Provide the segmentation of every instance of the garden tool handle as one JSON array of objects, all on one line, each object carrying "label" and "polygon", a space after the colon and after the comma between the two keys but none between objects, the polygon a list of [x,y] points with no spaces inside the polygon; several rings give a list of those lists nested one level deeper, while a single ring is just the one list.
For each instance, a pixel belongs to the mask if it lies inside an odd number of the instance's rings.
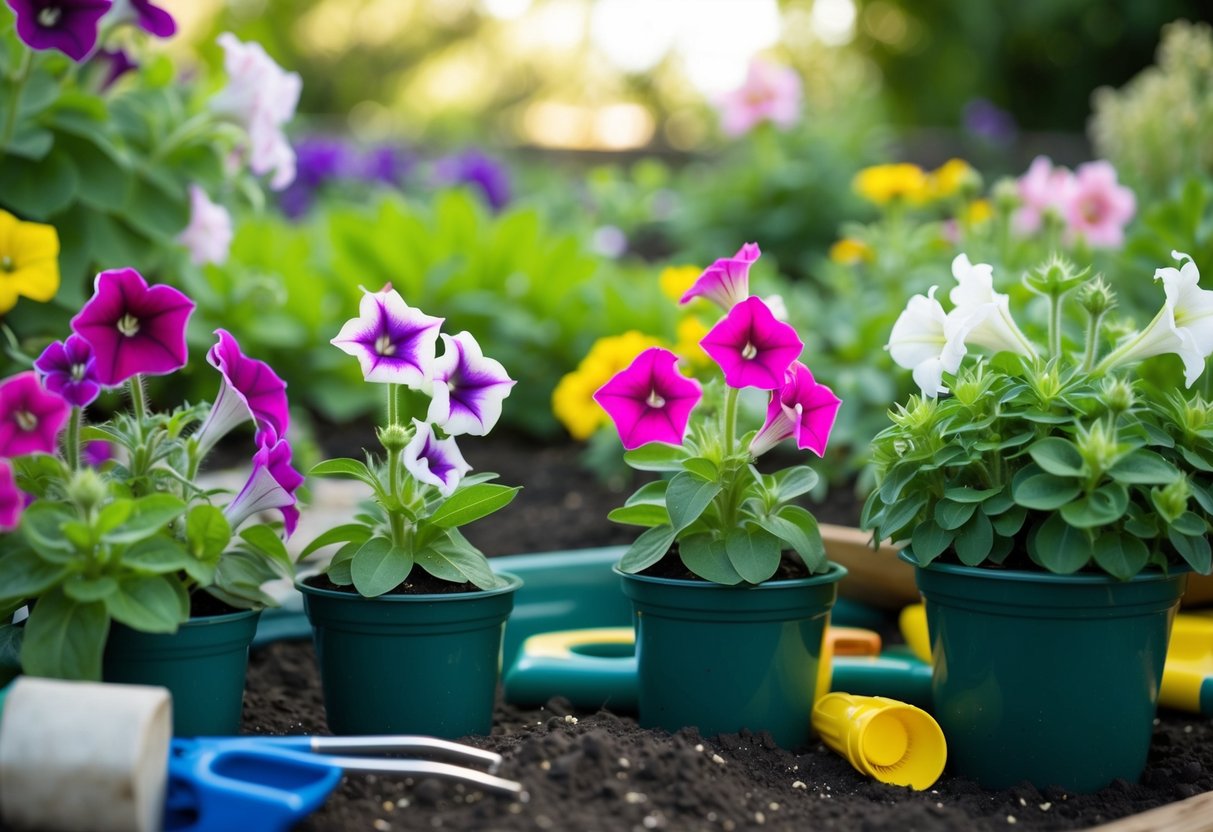
[{"label": "garden tool handle", "polygon": [[378,754],[395,753],[426,753],[454,760],[484,764],[491,773],[496,773],[503,759],[501,754],[450,741],[421,735],[385,735],[381,736],[325,737],[301,738],[308,741],[308,749],[319,754],[341,754],[346,755],[364,753]]},{"label": "garden tool handle", "polygon": [[522,795],[524,789],[520,783],[502,778],[492,774],[447,763],[425,760],[414,760],[408,759],[330,756],[326,760],[346,771],[401,775],[413,777],[436,777],[475,786],[495,793],[516,796]]}]

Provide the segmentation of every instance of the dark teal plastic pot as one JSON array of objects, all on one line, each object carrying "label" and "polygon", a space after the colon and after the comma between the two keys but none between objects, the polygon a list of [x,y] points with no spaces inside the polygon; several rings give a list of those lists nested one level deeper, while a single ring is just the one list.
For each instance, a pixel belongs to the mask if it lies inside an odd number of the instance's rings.
[{"label": "dark teal plastic pot", "polygon": [[173,730],[175,736],[218,736],[239,734],[249,647],[256,630],[259,612],[246,610],[228,614],[190,619],[173,634],[152,634],[140,632],[116,623],[111,628],[106,644],[103,662],[103,679],[108,682],[164,686],[172,695]]},{"label": "dark teal plastic pot", "polygon": [[754,587],[728,587],[701,581],[664,579],[623,573],[616,568],[636,612],[639,720],[644,727],[660,727],[672,732],[686,726],[696,726],[705,737],[740,730],[769,731],[780,747],[793,748],[805,745],[810,739],[810,725],[824,631],[837,594],[837,582],[847,573],[843,567],[832,563],[828,572],[810,578],[764,584]]},{"label": "dark teal plastic pot", "polygon": [[447,738],[490,733],[500,669],[504,626],[522,581],[514,575],[500,574],[507,586],[487,591],[428,595],[387,595],[367,599],[355,593],[316,588],[300,580],[295,584],[303,594],[305,611],[312,626],[329,728],[336,734],[422,734]]},{"label": "dark teal plastic pot", "polygon": [[950,769],[991,789],[1003,789],[1027,780],[1039,788],[1057,785],[1075,792],[1095,791],[1119,778],[1134,783],[1143,772],[1151,739],[1154,715],[1172,621],[1187,580],[1186,573],[1144,573],[1126,582],[1099,575],[1069,575],[933,564],[916,570],[918,585],[925,599],[934,668],[932,688],[935,715],[947,738]]}]

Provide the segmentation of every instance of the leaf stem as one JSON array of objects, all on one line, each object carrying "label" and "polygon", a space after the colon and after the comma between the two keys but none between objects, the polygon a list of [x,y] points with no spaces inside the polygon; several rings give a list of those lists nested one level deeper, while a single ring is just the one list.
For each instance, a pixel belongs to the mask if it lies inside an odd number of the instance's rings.
[{"label": "leaf stem", "polygon": [[13,89],[10,100],[10,107],[5,120],[3,132],[0,136],[0,153],[6,148],[14,135],[23,92],[29,77],[33,58],[33,50],[25,49],[23,54],[14,79]]},{"label": "leaf stem", "polygon": [[1104,313],[1089,315],[1082,370],[1088,374],[1094,369],[1099,337],[1100,327]]},{"label": "leaf stem", "polygon": [[726,394],[724,417],[725,447],[725,459],[731,458],[735,450],[737,411],[738,400],[740,392],[738,389],[730,387]]},{"label": "leaf stem", "polygon": [[73,471],[79,470],[81,453],[80,439],[82,416],[82,407],[74,406],[71,410],[66,433],[64,449],[65,457],[69,467]]}]

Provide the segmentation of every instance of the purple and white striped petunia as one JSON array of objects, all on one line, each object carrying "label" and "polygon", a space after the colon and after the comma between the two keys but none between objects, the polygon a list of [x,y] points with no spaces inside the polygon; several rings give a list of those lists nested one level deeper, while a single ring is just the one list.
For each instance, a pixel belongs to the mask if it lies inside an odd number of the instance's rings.
[{"label": "purple and white striped petunia", "polygon": [[774,390],[783,387],[785,375],[792,362],[798,358],[803,349],[803,343],[792,326],[776,319],[771,311],[762,300],[756,297],[750,297],[732,307],[726,317],[716,324],[700,342],[704,350],[721,368],[727,385],[736,388],[754,387],[765,390]]},{"label": "purple and white striped petunia", "polygon": [[436,346],[439,329],[444,319],[426,315],[418,309],[409,307],[398,293],[389,285],[379,292],[364,291],[358,317],[348,321],[331,343],[359,360],[365,380],[372,382],[403,384],[414,389],[426,390],[434,373]]},{"label": "purple and white striped petunia", "polygon": [[761,255],[759,247],[756,243],[745,243],[733,257],[718,259],[702,273],[680,299],[681,304],[687,304],[696,297],[702,296],[721,306],[726,312],[749,296],[749,271],[751,266]]},{"label": "purple and white striped petunia", "polygon": [[402,459],[407,470],[417,481],[435,486],[444,497],[450,496],[458,486],[463,477],[471,468],[460,452],[454,438],[438,440],[431,425],[414,419],[414,436],[403,450]]},{"label": "purple and white striped petunia", "polygon": [[251,516],[260,512],[275,509],[280,511],[284,519],[285,536],[289,538],[296,528],[300,514],[296,504],[295,492],[304,481],[304,476],[291,466],[292,450],[287,440],[278,438],[272,430],[266,430],[261,439],[259,448],[252,458],[253,470],[243,488],[223,511],[233,530]]},{"label": "purple and white striped petunia", "polygon": [[500,362],[484,356],[479,345],[469,332],[463,331],[454,336],[443,334],[444,352],[434,363],[433,386],[427,421],[439,426],[449,435],[486,435],[495,425],[501,414],[503,402],[516,382],[510,378]]},{"label": "purple and white striped petunia", "polygon": [[641,352],[628,367],[614,376],[593,394],[593,398],[607,413],[614,422],[624,447],[630,450],[655,441],[681,445],[691,412],[702,397],[701,385],[696,381],[683,376],[675,369],[679,358],[667,349],[652,347]]},{"label": "purple and white striped petunia", "polygon": [[750,444],[750,452],[755,459],[785,439],[794,437],[798,448],[802,450],[810,450],[819,457],[823,456],[841,401],[829,387],[816,382],[809,368],[796,360],[788,370],[782,388],[771,392],[765,423]]},{"label": "purple and white striped petunia", "polygon": [[55,341],[48,346],[34,363],[34,367],[46,390],[60,396],[69,404],[75,407],[85,407],[93,402],[100,393],[93,351],[87,340],[73,333],[64,341]]},{"label": "purple and white striped petunia", "polygon": [[21,515],[26,505],[27,497],[16,485],[15,476],[10,462],[6,459],[0,459],[0,532],[8,532],[16,529],[19,524]]},{"label": "purple and white striped petunia", "polygon": [[245,356],[235,338],[227,330],[219,329],[214,331],[219,341],[207,352],[207,361],[222,374],[220,389],[211,408],[196,437],[200,453],[204,454],[232,429],[251,418],[256,423],[258,440],[270,431],[276,437],[285,437],[289,427],[289,410],[285,383],[267,363]]}]

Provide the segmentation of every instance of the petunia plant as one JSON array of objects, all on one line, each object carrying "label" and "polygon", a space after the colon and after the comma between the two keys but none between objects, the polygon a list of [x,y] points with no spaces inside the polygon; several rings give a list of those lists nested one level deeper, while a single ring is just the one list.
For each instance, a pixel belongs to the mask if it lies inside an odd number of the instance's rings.
[{"label": "petunia plant", "polygon": [[[646,484],[609,515],[614,521],[646,527],[621,559],[620,570],[637,574],[674,555],[693,576],[724,585],[757,584],[775,577],[787,551],[811,574],[827,569],[826,555],[815,517],[795,501],[816,486],[817,474],[804,464],[765,474],[756,465],[759,458],[789,438],[800,448],[822,457],[841,401],[799,361],[804,345],[792,326],[778,319],[764,300],[749,295],[749,268],[761,256],[757,244],[746,244],[731,258],[718,259],[700,275],[683,297],[684,304],[705,297],[727,313],[699,342],[723,375],[704,386],[679,372],[677,355],[661,347],[648,348],[593,395],[614,422],[626,451],[624,459],[637,470],[664,472],[670,477]],[[766,397],[766,419],[753,430],[740,425],[741,395],[750,389]]]},{"label": "petunia plant", "polygon": [[[331,343],[359,360],[365,380],[386,386],[387,422],[377,433],[386,458],[324,460],[311,470],[311,475],[355,479],[370,487],[374,503],[356,521],[322,533],[303,550],[302,557],[331,544],[342,544],[324,570],[332,585],[352,588],[365,597],[376,597],[402,587],[418,567],[436,579],[471,589],[490,589],[500,584],[484,556],[458,529],[508,505],[520,489],[489,482],[497,476],[490,473],[472,474],[458,447],[456,436],[486,436],[498,422],[504,401],[515,384],[498,361],[485,356],[471,333],[440,334],[443,321],[409,305],[390,285],[377,292],[364,291],[357,317],[348,321]],[[422,419],[406,415],[407,406],[420,398],[409,391],[429,395]],[[444,351],[436,353],[440,338]]]},{"label": "petunia plant", "polygon": [[[193,615],[273,604],[261,586],[270,579],[293,576],[293,563],[282,540],[293,532],[298,518],[295,493],[304,477],[292,468],[286,387],[268,365],[244,355],[234,337],[222,329],[206,360],[219,372],[219,392],[212,404],[186,405],[155,413],[146,400],[143,378],[174,373],[187,364],[186,328],[195,304],[169,285],[150,285],[132,268],[98,274],[94,294],[71,321],[72,335],[49,345],[27,371],[0,382],[0,616],[29,605],[29,617],[22,628],[21,665],[26,673],[69,678],[100,679],[103,650],[112,621],[146,632],[169,633]],[[248,480],[235,494],[201,485],[198,476],[208,452],[230,431],[251,420],[256,426]],[[105,392],[122,390],[131,407],[103,421],[85,424],[85,412]]]},{"label": "petunia plant", "polygon": [[[915,563],[926,566],[936,560],[973,566],[1028,568],[1066,574],[1089,568],[1126,580],[1150,566],[1209,572],[1213,561],[1207,536],[1213,516],[1213,409],[1206,381],[1203,393],[1191,389],[1204,373],[1213,345],[1213,291],[1200,288],[1198,266],[1185,254],[1173,252],[1181,267],[1155,270],[1164,292],[1163,306],[1140,330],[1111,314],[1117,299],[1105,279],[1055,257],[1024,276],[1043,314],[1043,341],[1028,336],[1011,313],[1009,296],[994,290],[993,267],[956,256],[948,311],[932,292],[913,297],[892,329],[888,348],[895,362],[911,371],[922,392],[889,413],[893,423],[873,443],[873,459],[878,485],[866,503],[861,522],[879,538],[905,543]],[[1153,384],[1138,368],[1142,359],[1175,354],[1182,364],[1185,388]]]}]

